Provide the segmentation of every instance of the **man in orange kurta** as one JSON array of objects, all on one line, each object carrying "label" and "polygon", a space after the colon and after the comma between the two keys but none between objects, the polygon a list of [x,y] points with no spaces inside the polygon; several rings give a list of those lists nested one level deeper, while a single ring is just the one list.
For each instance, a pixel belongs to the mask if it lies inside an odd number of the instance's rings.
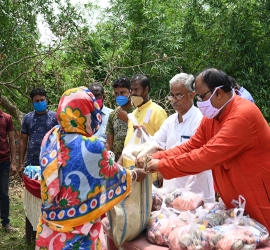
[{"label": "man in orange kurta", "polygon": [[237,96],[230,90],[231,86],[227,76],[224,72],[214,69],[207,69],[196,78],[195,85],[198,106],[205,116],[195,134],[188,142],[169,150],[161,151],[151,155],[153,159],[147,164],[148,172],[160,171],[164,178],[169,179],[177,177],[199,173],[208,169],[212,169],[213,177],[219,193],[227,208],[232,208],[231,203],[233,199],[237,200],[239,195],[243,195],[246,200],[246,205],[245,210],[250,216],[264,225],[270,230],[270,128],[257,106],[253,103],[243,98]]}]

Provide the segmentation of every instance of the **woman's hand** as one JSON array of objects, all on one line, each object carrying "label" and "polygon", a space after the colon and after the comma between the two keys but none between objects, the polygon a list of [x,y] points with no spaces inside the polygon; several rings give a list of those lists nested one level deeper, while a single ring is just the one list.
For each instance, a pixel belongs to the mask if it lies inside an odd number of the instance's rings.
[{"label": "woman's hand", "polygon": [[[143,169],[139,168],[135,168],[132,170],[136,172],[135,177],[137,182],[142,182],[145,178],[147,175],[146,171]],[[135,179],[132,178],[133,181],[135,181]],[[136,179],[136,175],[137,173],[137,177]]]},{"label": "woman's hand", "polygon": [[152,158],[153,160],[153,157],[149,155],[145,155],[143,156],[142,156],[136,159],[135,161],[135,165],[137,168],[141,168],[146,169],[146,165],[148,161],[149,162]]}]

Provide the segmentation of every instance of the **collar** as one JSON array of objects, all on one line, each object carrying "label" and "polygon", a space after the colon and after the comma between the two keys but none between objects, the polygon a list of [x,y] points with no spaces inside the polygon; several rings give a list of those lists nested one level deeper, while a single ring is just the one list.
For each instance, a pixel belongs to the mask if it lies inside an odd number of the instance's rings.
[{"label": "collar", "polygon": [[34,110],[33,110],[36,115],[44,115],[48,113],[49,111],[50,110],[46,109],[46,112],[42,113],[38,113]]},{"label": "collar", "polygon": [[100,110],[103,115],[105,115],[109,113],[110,113],[109,107],[108,109],[104,104],[101,110]]},{"label": "collar", "polygon": [[102,109],[99,111],[103,114],[105,114],[106,107],[103,105]]},{"label": "collar", "polygon": [[183,122],[181,123],[183,123],[190,118],[193,112],[196,108],[193,104],[191,107],[182,117]]},{"label": "collar", "polygon": [[150,100],[141,106],[136,108],[139,110],[140,111],[144,109],[152,104],[152,100],[150,98]]},{"label": "collar", "polygon": [[241,89],[239,91],[241,94],[244,90],[244,87],[243,86],[239,88]]},{"label": "collar", "polygon": [[0,116],[3,116],[3,112],[1,108],[0,111]]}]

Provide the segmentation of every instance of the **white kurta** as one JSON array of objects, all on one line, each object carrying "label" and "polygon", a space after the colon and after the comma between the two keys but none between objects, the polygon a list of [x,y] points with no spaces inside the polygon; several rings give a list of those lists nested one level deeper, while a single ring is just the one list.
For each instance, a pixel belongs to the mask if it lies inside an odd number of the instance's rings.
[{"label": "white kurta", "polygon": [[[178,118],[178,113],[173,114],[166,119],[159,130],[155,133],[153,137],[160,147],[166,149],[170,149],[187,141],[195,132],[199,125],[201,121],[203,116],[199,110],[199,109],[194,106],[192,106],[189,110],[183,117],[183,122],[179,123]],[[213,180],[211,169],[203,172],[196,175],[196,181],[191,188],[191,191],[198,193],[203,191],[205,202],[215,202],[215,196]],[[164,179],[163,183],[163,187],[166,191],[170,192],[178,188],[184,188],[189,176],[185,176],[183,177],[176,178],[169,180]]]}]

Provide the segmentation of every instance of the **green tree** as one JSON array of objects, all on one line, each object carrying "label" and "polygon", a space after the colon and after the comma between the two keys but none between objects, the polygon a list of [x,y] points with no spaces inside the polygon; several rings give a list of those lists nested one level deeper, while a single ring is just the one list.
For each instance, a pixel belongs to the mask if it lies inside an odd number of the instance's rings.
[{"label": "green tree", "polygon": [[[18,103],[20,110],[25,112],[30,108],[26,97],[33,86],[42,85],[51,91],[49,95],[53,104],[57,104],[59,97],[66,88],[82,85],[87,85],[94,81],[103,83],[107,92],[111,92],[111,82],[116,78],[124,75],[130,77],[137,73],[143,73],[148,76],[152,84],[152,91],[151,96],[156,100],[162,100],[162,105],[169,105],[163,100],[168,91],[168,82],[173,75],[180,72],[184,72],[196,74],[206,67],[217,67],[234,77],[238,82],[249,90],[266,118],[270,121],[270,95],[268,82],[270,46],[268,41],[270,25],[268,15],[270,8],[269,2],[264,0],[253,0],[249,1],[239,0],[222,0],[218,1],[208,0],[172,0],[168,1],[152,0],[110,0],[110,7],[101,12],[97,18],[93,13],[93,5],[85,5],[83,15],[76,6],[71,5],[68,1],[62,5],[53,0],[47,1],[42,6],[40,0],[36,0],[30,4],[26,1],[9,1],[1,2],[1,12],[0,27],[4,32],[4,38],[0,38],[0,85],[5,94],[14,104]],[[37,15],[42,15],[53,33],[51,44],[44,45],[40,43],[36,25]],[[88,25],[91,18],[97,20],[94,28]],[[113,101],[111,96],[107,102]]]},{"label": "green tree", "polygon": [[[65,73],[66,68],[61,68],[57,56],[65,51],[66,47],[77,32],[79,26],[86,25],[86,20],[78,9],[74,6],[68,0],[62,3],[54,0],[48,0],[44,1],[36,0],[30,2],[25,0],[15,1],[11,0],[0,1],[0,27],[1,31],[0,46],[0,85],[2,93],[6,98],[3,98],[2,106],[9,111],[16,120],[20,123],[24,112],[28,112],[31,108],[29,100],[29,92],[36,86],[43,86],[48,92],[51,103],[58,103],[59,98],[66,86],[62,83],[67,80]],[[51,42],[45,45],[40,42],[40,35],[37,25],[37,21],[41,16],[52,33]]]}]

